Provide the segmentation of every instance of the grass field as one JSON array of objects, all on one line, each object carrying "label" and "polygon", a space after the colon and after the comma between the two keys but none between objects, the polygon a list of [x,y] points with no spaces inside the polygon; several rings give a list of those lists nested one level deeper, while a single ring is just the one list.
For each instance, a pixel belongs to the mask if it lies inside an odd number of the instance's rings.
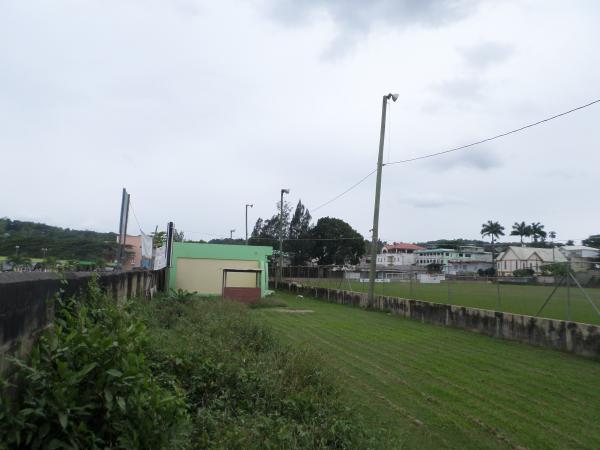
[{"label": "grass field", "polygon": [[[564,353],[491,338],[464,331],[419,323],[378,312],[370,312],[355,308],[279,293],[276,297],[284,300],[289,308],[253,310],[253,314],[270,324],[282,339],[299,347],[308,346],[322,353],[336,374],[355,407],[365,415],[371,428],[387,440],[389,448],[491,448],[600,448],[600,388],[600,362],[590,360]],[[311,310],[307,313],[281,312],[295,308]]]},{"label": "grass field", "polygon": [[[406,298],[411,298],[443,303],[487,309],[496,309],[497,296],[497,288],[496,284],[480,282],[451,281],[450,283],[428,284],[413,283],[412,287],[406,282],[376,283],[376,294]],[[554,286],[500,284],[500,310],[517,314],[534,315],[539,309],[554,288]],[[571,306],[570,320],[586,323],[600,324],[600,317],[586,299],[584,295],[578,288],[571,286],[570,290]],[[557,291],[540,316],[551,318],[567,320],[567,287],[561,287]],[[367,292],[368,284],[355,281],[339,280],[298,280],[299,282],[319,286],[363,292]],[[588,294],[600,309],[600,288],[585,288]]]}]

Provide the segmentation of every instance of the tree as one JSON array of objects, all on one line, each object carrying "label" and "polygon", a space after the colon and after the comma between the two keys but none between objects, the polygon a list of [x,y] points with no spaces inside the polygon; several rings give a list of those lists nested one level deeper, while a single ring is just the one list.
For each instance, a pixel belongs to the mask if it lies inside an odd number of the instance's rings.
[{"label": "tree", "polygon": [[166,242],[166,233],[165,231],[162,231],[158,232],[154,232],[151,234],[153,241],[153,247],[158,248],[163,246]]},{"label": "tree", "polygon": [[310,256],[311,241],[309,239],[311,215],[300,200],[297,205],[289,226],[288,240],[284,246],[285,250],[291,253],[292,265],[301,265],[305,263]]},{"label": "tree", "polygon": [[531,236],[532,231],[531,226],[527,225],[523,220],[521,223],[515,222],[512,227],[513,229],[510,234],[514,236],[520,236],[520,241],[523,246],[523,238]]},{"label": "tree", "polygon": [[179,231],[175,229],[173,231],[173,241],[176,242],[184,242],[184,231]]},{"label": "tree", "polygon": [[538,239],[541,239],[543,242],[548,234],[544,231],[544,225],[538,222],[535,222],[530,225],[531,229],[531,235],[533,239],[536,244],[538,243]]},{"label": "tree", "polygon": [[[582,241],[582,245],[595,248],[600,248],[600,234],[596,235],[592,235]],[[567,245],[573,245],[571,242],[571,244],[567,243]]]},{"label": "tree", "polygon": [[358,263],[359,259],[365,252],[364,238],[345,221],[335,218],[325,217],[319,219],[317,223],[310,231],[310,237],[313,241],[311,252],[311,256],[317,259],[319,263],[325,265],[332,264],[336,264],[340,265],[349,263],[354,264]]},{"label": "tree", "polygon": [[[269,219],[264,220],[260,217],[256,223],[249,241],[249,245],[256,245],[271,246],[278,249],[279,245],[278,243],[281,229],[280,224],[279,202],[276,203],[277,212]],[[283,239],[286,239],[289,232],[290,219],[289,219],[291,208],[288,202],[284,201],[283,208]]]},{"label": "tree", "polygon": [[495,268],[495,240],[499,238],[499,236],[504,236],[504,227],[497,222],[489,220],[487,221],[489,222],[482,224],[481,234],[483,238],[484,237],[489,236],[491,239],[492,253],[492,257],[493,267]]},{"label": "tree", "polygon": [[20,255],[14,255],[7,258],[7,262],[11,264],[12,266],[13,271],[21,271],[31,266],[31,259],[27,257]]}]

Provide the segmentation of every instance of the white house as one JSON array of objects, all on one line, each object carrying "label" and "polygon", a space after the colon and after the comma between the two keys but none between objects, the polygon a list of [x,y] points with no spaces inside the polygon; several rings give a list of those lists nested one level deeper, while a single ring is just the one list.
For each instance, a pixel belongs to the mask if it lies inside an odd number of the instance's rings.
[{"label": "white house", "polygon": [[600,250],[592,247],[582,246],[574,246],[562,246],[557,249],[569,260],[571,269],[574,271],[579,272],[596,269],[600,264]]},{"label": "white house", "polygon": [[498,276],[512,276],[514,271],[520,269],[532,269],[536,275],[542,272],[542,266],[557,263],[564,263],[568,261],[563,254],[558,249],[509,246],[505,251],[500,254],[496,260],[496,267]]},{"label": "white house", "polygon": [[406,243],[398,243],[394,243],[385,245],[382,250],[382,253],[377,255],[377,264],[390,267],[403,266],[409,266],[416,263],[416,251],[423,250],[424,248],[414,244]]}]

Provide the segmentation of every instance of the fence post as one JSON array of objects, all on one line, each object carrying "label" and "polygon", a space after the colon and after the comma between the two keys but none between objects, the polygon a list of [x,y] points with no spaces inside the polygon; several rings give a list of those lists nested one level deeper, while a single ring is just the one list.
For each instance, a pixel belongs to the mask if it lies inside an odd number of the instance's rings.
[{"label": "fence post", "polygon": [[499,282],[499,278],[497,274],[496,275],[496,311],[500,311],[501,309],[500,289]]}]

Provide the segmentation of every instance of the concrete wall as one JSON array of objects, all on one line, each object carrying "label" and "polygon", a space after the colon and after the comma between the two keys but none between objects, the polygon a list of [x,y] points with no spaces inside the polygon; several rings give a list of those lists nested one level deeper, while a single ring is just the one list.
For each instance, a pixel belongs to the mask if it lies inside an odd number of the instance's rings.
[{"label": "concrete wall", "polygon": [[[23,356],[28,353],[36,337],[52,320],[54,313],[50,300],[62,288],[66,296],[74,295],[84,289],[92,276],[92,273],[80,272],[66,273],[64,277],[68,284],[61,283],[61,276],[56,273],[22,272],[18,273],[0,273],[0,374],[5,373],[7,366],[6,355]],[[153,271],[124,272],[104,274],[99,277],[99,283],[112,297],[117,302],[129,298],[145,296],[152,290],[163,290],[165,285],[165,271]]]},{"label": "concrete wall", "polygon": [[[431,302],[382,296],[377,296],[373,308],[377,310],[386,311],[426,323],[455,327],[499,338],[517,341],[537,346],[550,348],[593,358],[600,359],[600,327],[587,324],[542,318],[453,305],[441,304]],[[282,282],[280,288],[295,293],[340,304],[367,308],[367,294],[355,292],[305,286],[292,282]]]}]

